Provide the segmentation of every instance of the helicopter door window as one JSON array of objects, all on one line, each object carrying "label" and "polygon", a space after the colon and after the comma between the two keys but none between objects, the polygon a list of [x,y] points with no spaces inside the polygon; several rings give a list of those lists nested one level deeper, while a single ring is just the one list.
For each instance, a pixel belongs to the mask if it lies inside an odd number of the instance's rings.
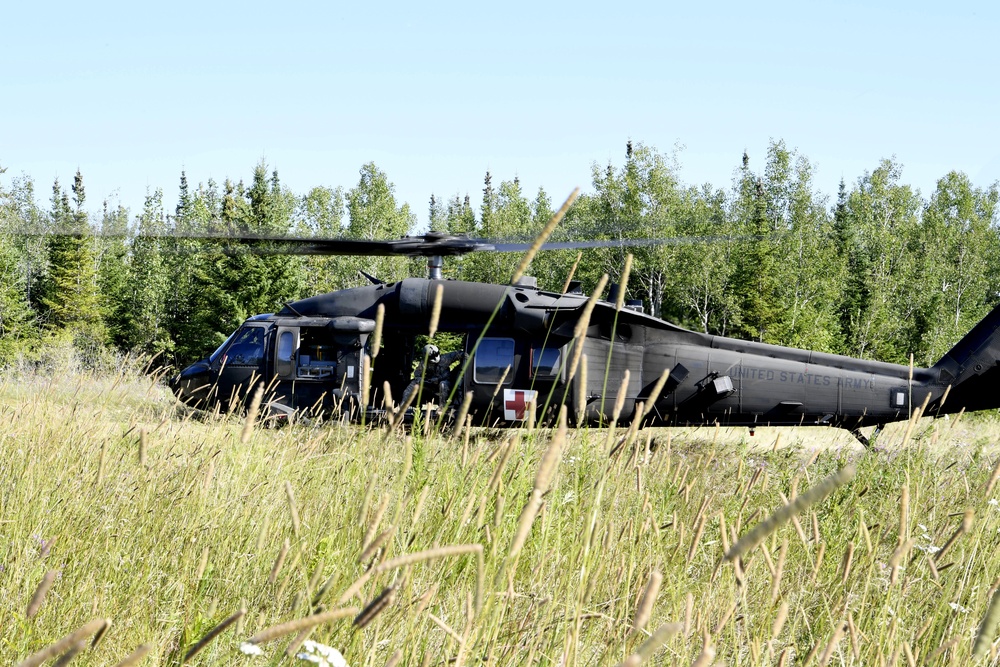
[{"label": "helicopter door window", "polygon": [[258,366],[264,357],[264,329],[260,327],[247,327],[237,333],[225,355],[226,364],[230,366]]},{"label": "helicopter door window", "polygon": [[474,382],[481,384],[498,384],[503,378],[506,384],[512,380],[512,373],[507,369],[512,369],[514,361],[514,340],[509,338],[483,338],[476,350],[474,368]]},{"label": "helicopter door window", "polygon": [[554,378],[559,374],[560,368],[560,350],[557,348],[549,348],[533,345],[531,348],[531,371],[532,377],[545,378]]},{"label": "helicopter door window", "polygon": [[296,341],[295,331],[289,330],[281,330],[278,335],[276,349],[276,374],[282,377],[287,377],[292,375],[293,366],[295,357]]}]

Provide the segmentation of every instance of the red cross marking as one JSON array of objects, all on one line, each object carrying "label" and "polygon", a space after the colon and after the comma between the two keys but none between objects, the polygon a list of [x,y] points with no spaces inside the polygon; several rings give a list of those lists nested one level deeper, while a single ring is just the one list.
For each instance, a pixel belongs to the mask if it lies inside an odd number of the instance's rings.
[{"label": "red cross marking", "polygon": [[513,393],[513,398],[505,401],[505,409],[515,411],[515,418],[520,420],[524,419],[526,407],[525,396],[525,392],[515,390]]}]

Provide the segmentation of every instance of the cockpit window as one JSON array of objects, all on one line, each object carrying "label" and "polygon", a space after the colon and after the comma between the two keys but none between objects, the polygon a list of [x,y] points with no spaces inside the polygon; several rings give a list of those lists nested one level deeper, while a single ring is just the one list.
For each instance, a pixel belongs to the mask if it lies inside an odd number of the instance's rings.
[{"label": "cockpit window", "polygon": [[209,362],[215,362],[219,357],[223,351],[229,344],[233,339],[236,336],[237,332],[233,332],[209,357]]},{"label": "cockpit window", "polygon": [[264,357],[264,329],[260,327],[245,327],[237,332],[225,356],[225,363],[230,366],[258,366]]}]

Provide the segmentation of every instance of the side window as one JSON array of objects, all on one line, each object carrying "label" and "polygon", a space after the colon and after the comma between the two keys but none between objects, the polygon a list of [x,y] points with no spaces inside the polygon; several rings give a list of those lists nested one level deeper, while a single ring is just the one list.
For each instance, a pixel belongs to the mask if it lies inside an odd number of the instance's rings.
[{"label": "side window", "polygon": [[283,330],[279,329],[276,346],[275,370],[277,375],[281,377],[289,377],[293,375],[294,363],[294,359],[296,348],[296,332],[291,330]]},{"label": "side window", "polygon": [[560,372],[560,348],[547,348],[537,344],[532,344],[531,351],[531,377],[537,377],[547,379],[555,378]]},{"label": "side window", "polygon": [[238,331],[226,353],[225,363],[230,366],[258,366],[264,357],[264,329],[260,327],[247,327]]},{"label": "side window", "polygon": [[277,349],[277,359],[279,362],[290,363],[292,359],[292,355],[294,351],[294,334],[290,331],[283,331],[278,338]]},{"label": "side window", "polygon": [[474,364],[474,382],[482,384],[497,384],[506,375],[505,384],[512,380],[513,374],[507,369],[512,369],[514,361],[514,340],[507,338],[484,338],[480,342],[476,352]]}]

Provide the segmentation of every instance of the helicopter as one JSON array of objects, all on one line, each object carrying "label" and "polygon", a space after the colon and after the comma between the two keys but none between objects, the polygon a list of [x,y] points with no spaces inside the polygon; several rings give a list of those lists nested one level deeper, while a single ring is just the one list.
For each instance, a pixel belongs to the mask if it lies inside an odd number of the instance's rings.
[{"label": "helicopter", "polygon": [[[438,331],[457,337],[464,361],[451,371],[451,395],[438,410],[453,410],[463,397],[462,413],[478,425],[518,426],[533,420],[552,422],[563,404],[574,425],[603,425],[640,420],[644,426],[724,425],[750,427],[812,425],[845,428],[867,447],[869,440],[860,429],[910,419],[916,411],[934,416],[1000,407],[995,389],[1000,348],[1000,306],[993,310],[932,367],[920,368],[699,333],[645,313],[640,302],[584,294],[576,283],[559,292],[540,289],[535,279],[524,275],[505,285],[444,279],[443,258],[484,251],[525,251],[531,244],[501,243],[433,232],[424,235],[386,241],[266,238],[270,252],[316,255],[410,256],[428,258],[428,275],[340,290],[288,303],[276,313],[251,316],[212,354],[171,378],[168,385],[182,402],[203,408],[240,409],[258,385],[267,388],[266,404],[279,418],[293,420],[298,414],[337,414],[355,421],[395,420],[400,409],[389,398],[405,394],[415,363],[421,362],[420,344]],[[611,241],[549,243],[541,249],[598,247]]]}]

